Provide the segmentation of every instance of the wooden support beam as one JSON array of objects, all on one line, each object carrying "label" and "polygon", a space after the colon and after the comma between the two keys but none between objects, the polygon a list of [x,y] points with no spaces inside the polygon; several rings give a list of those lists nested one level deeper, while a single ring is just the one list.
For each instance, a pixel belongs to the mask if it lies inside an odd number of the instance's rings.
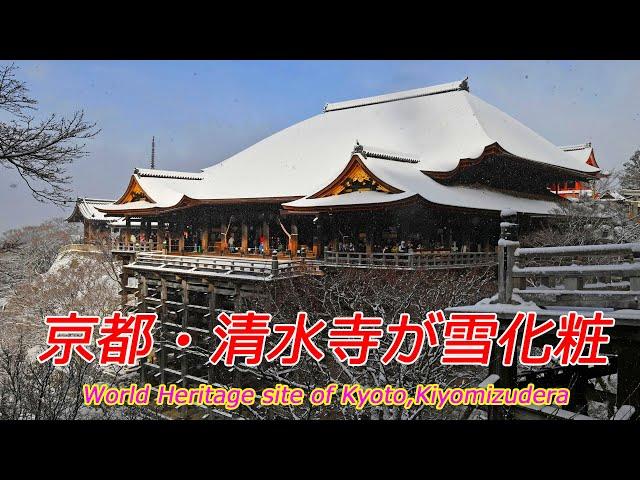
[{"label": "wooden support beam", "polygon": [[160,280],[161,296],[161,302],[160,315],[161,329],[160,338],[161,340],[159,364],[160,372],[160,383],[166,383],[166,377],[167,351],[166,347],[162,343],[166,334],[165,325],[168,313],[167,309],[168,291],[166,279],[162,277]]},{"label": "wooden support beam", "polygon": [[129,246],[130,242],[131,228],[131,221],[130,217],[126,217],[125,224],[125,237],[124,242],[125,240],[125,245]]},{"label": "wooden support beam", "polygon": [[245,254],[247,253],[249,248],[248,239],[248,226],[245,220],[242,221],[241,230],[241,244],[240,248],[242,253]]},{"label": "wooden support beam", "polygon": [[270,235],[269,224],[266,218],[263,222],[262,227],[262,234],[264,238],[264,254],[267,255],[270,253]]},{"label": "wooden support beam", "polygon": [[143,314],[148,311],[147,307],[147,303],[146,299],[148,295],[148,290],[147,279],[146,275],[139,274],[138,278],[139,280],[138,299],[140,303],[140,308]]},{"label": "wooden support beam", "polygon": [[227,237],[227,231],[228,225],[224,220],[221,224],[221,230],[220,245],[221,253],[223,253],[227,250],[228,246]]},{"label": "wooden support beam", "polygon": [[208,226],[205,226],[201,233],[201,241],[202,253],[206,253],[208,251],[209,239],[209,230]]},{"label": "wooden support beam", "polygon": [[178,241],[178,251],[180,255],[184,254],[185,240],[184,234],[185,230],[185,226],[184,221],[180,221],[178,225],[179,236]]},{"label": "wooden support beam", "polygon": [[296,256],[297,254],[299,242],[298,233],[298,227],[296,222],[292,221],[290,226],[291,230],[291,234],[289,240],[289,244],[288,248],[292,256]]},{"label": "wooden support beam", "polygon": [[[182,299],[182,306],[183,310],[182,315],[182,327],[184,331],[188,328],[188,312],[189,298],[188,283],[186,279],[182,279],[181,283]],[[188,386],[186,382],[188,373],[188,356],[185,350],[183,350],[181,360],[181,368],[182,386],[184,387]]]},{"label": "wooden support beam", "polygon": [[[499,386],[503,388],[512,388],[516,387],[517,379],[517,363],[511,366],[504,366],[502,360],[504,352],[504,349],[496,345],[493,345],[489,366],[489,378],[499,377]],[[509,419],[508,414],[504,407],[489,407],[488,415],[489,420],[505,420]]]},{"label": "wooden support beam", "polygon": [[[216,344],[215,336],[213,333],[213,329],[217,320],[217,295],[215,292],[215,287],[213,283],[209,283],[208,286],[209,319],[208,328],[210,338],[209,347],[212,354],[215,350],[217,345]],[[214,365],[208,362],[207,375],[208,384],[213,384]]]}]

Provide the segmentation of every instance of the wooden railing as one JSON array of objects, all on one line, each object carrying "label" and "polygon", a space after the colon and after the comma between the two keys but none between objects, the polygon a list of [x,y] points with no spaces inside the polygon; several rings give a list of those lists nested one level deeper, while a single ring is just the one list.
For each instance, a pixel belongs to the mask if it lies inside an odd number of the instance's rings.
[{"label": "wooden railing", "polygon": [[246,275],[261,277],[290,276],[300,274],[308,269],[304,262],[296,260],[282,260],[273,257],[265,260],[255,259],[206,256],[184,256],[166,255],[148,252],[139,252],[136,257],[133,267],[148,267],[154,269],[188,271],[194,273],[200,273],[221,274],[233,276]]},{"label": "wooden railing", "polygon": [[626,309],[638,309],[640,294],[640,263],[638,259],[640,252],[640,243],[539,248],[515,248],[512,254],[514,259],[507,262],[513,266],[505,272],[506,290],[526,300],[534,301],[537,305],[566,305]]},{"label": "wooden railing", "polygon": [[146,252],[161,251],[162,246],[152,242],[135,243],[135,244],[123,242],[112,242],[112,252]]},{"label": "wooden railing", "polygon": [[324,265],[341,266],[372,267],[401,268],[458,268],[472,266],[489,266],[497,264],[497,255],[492,252],[447,252],[393,253],[377,253],[367,254],[363,252],[347,252],[325,251],[324,260]]}]

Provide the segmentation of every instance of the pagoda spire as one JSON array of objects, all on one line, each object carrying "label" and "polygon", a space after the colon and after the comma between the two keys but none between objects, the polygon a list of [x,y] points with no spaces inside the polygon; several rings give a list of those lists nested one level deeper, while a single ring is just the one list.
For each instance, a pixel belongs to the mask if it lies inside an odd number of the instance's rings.
[{"label": "pagoda spire", "polygon": [[152,138],[152,142],[151,161],[151,169],[155,169],[155,136],[153,136]]}]

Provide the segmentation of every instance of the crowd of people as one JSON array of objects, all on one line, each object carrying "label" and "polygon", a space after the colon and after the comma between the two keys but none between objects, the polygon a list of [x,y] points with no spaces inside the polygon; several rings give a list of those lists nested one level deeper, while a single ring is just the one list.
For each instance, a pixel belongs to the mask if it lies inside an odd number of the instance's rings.
[{"label": "crowd of people", "polygon": [[[414,245],[413,241],[407,241],[403,240],[399,242],[388,242],[382,245],[377,243],[373,245],[373,252],[378,253],[411,253],[422,250],[422,245],[418,243]],[[354,243],[352,242],[339,242],[338,247],[338,252],[365,252],[366,248],[365,244],[361,242]]]},{"label": "crowd of people", "polygon": [[[439,245],[430,245],[425,248],[421,242],[410,240],[403,240],[399,241],[388,241],[384,244],[376,243],[373,246],[373,253],[409,253],[407,254],[422,252],[427,250],[434,251],[449,250],[453,252],[462,251],[466,251],[466,244],[460,250],[455,241],[450,248]],[[360,241],[355,244],[352,242],[338,242],[338,252],[358,252],[362,253],[366,252],[366,245]]]},{"label": "crowd of people", "polygon": [[[373,253],[394,253],[409,254],[427,251],[439,251],[446,250],[454,252],[467,250],[466,245],[459,249],[455,242],[448,248],[441,245],[423,245],[420,241],[408,240],[389,240],[384,243],[375,243],[372,249]],[[149,234],[141,230],[137,236],[133,231],[130,235],[129,243],[137,247],[144,247],[149,246],[156,249],[170,250],[166,235],[161,245],[158,244],[157,232],[153,231]],[[267,243],[265,235],[260,234],[249,238],[248,253],[264,255]],[[187,230],[183,231],[185,250],[202,253],[202,246],[200,237]],[[338,252],[366,253],[366,244],[359,239],[355,243],[351,241],[340,241],[337,246]],[[270,239],[270,251],[286,252],[287,246],[278,235]],[[237,244],[234,233],[230,232],[227,241],[227,249],[229,253],[239,253],[242,246]]]}]

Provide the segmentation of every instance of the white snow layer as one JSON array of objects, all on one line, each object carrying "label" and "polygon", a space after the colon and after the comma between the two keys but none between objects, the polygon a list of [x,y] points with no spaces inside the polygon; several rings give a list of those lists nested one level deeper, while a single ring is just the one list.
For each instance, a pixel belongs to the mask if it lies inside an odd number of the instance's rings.
[{"label": "white snow layer", "polygon": [[[450,91],[447,85],[431,87],[434,91],[440,89],[448,93],[415,96],[410,92],[400,92],[375,103],[359,100],[349,107],[319,114],[276,133],[224,161],[203,170],[203,180],[163,178],[136,175],[136,179],[151,199],[151,203],[140,201],[114,207],[104,207],[104,210],[170,207],[187,198],[204,200],[277,198],[294,200],[317,192],[334,180],[346,166],[356,143],[373,144],[388,151],[409,152],[421,162],[413,164],[369,158],[365,162],[382,179],[403,190],[407,196],[418,194],[432,202],[446,205],[493,210],[511,209],[531,213],[548,213],[554,202],[526,199],[469,187],[446,187],[430,179],[422,171],[449,171],[455,169],[461,159],[479,157],[487,146],[496,143],[513,155],[541,163],[583,172],[597,172],[598,168],[592,167],[568,154],[505,113],[463,90]],[[389,201],[402,198],[389,195]]]}]

